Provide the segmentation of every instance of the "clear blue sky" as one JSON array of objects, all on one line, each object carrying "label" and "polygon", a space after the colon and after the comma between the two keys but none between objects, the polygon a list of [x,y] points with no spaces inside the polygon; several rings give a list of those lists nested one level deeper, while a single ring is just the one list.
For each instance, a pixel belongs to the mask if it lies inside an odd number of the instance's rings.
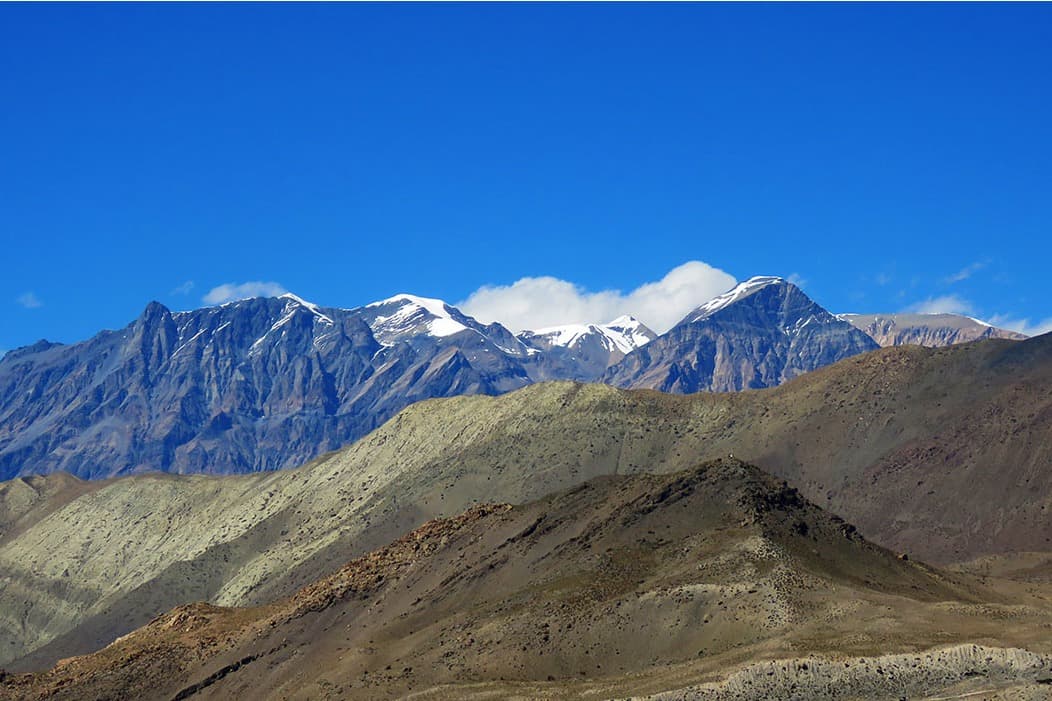
[{"label": "clear blue sky", "polygon": [[267,280],[325,305],[353,306],[404,291],[456,301],[483,285],[507,285],[522,277],[550,275],[591,290],[632,290],[688,260],[701,260],[740,279],[756,274],[797,275],[814,299],[834,311],[894,311],[926,304],[1035,326],[1052,317],[1047,281],[1052,247],[1052,5],[990,5],[475,5],[20,5],[0,4],[0,234],[5,264],[0,282],[0,350],[46,338],[70,342],[130,322],[152,298],[178,309],[196,307],[214,286]]}]

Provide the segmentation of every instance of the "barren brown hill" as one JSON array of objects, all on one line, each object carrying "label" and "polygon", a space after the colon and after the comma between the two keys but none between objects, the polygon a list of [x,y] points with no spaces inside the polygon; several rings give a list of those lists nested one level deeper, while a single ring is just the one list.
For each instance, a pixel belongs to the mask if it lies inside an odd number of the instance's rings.
[{"label": "barren brown hill", "polygon": [[[0,686],[0,697],[15,699],[265,699],[420,698],[595,697],[657,692],[723,676],[743,662],[813,654],[836,657],[836,665],[810,660],[816,671],[794,679],[797,692],[814,699],[834,680],[843,691],[876,689],[884,694],[931,693],[987,673],[984,683],[1038,690],[1035,679],[1048,671],[1049,659],[1024,652],[918,653],[887,678],[877,662],[849,658],[975,641],[1045,648],[1051,616],[1037,595],[998,593],[965,575],[949,575],[867,543],[852,526],[804,500],[796,490],[739,461],[727,459],[675,474],[603,477],[524,506],[478,506],[455,518],[431,522],[275,604],[241,610],[194,603],[169,612],[96,654],[67,660],[48,673],[8,676]],[[745,670],[727,682],[763,690],[770,680]]]},{"label": "barren brown hill", "polygon": [[90,484],[60,476],[0,484],[0,665],[16,670],[45,668],[59,658],[95,650],[173,606],[199,600],[226,606],[254,605],[279,598],[430,519],[453,515],[482,502],[525,503],[601,475],[681,470],[705,459],[734,454],[786,479],[809,498],[856,524],[867,538],[920,559],[944,563],[1011,551],[1050,550],[1052,487],[1052,335],[1020,342],[992,340],[940,349],[891,348],[852,358],[769,391],[681,396],[568,383],[539,384],[501,397],[466,397],[417,403],[354,445],[298,470],[238,477],[147,475]]}]

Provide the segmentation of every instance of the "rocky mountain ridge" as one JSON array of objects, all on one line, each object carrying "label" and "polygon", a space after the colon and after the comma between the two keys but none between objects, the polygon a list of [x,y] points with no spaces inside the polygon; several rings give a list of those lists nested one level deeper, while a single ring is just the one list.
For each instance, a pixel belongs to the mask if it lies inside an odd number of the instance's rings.
[{"label": "rocky mountain ridge", "polygon": [[137,320],[121,331],[107,331],[81,344],[41,346],[8,354],[0,364],[0,477],[63,470],[88,479],[151,470],[178,472],[230,472],[267,470],[295,466],[371,431],[399,409],[419,399],[460,394],[496,394],[522,387],[531,381],[516,356],[526,357],[528,350],[500,325],[484,326],[459,314],[437,315],[411,298],[399,298],[356,310],[324,309],[289,295],[279,298],[256,298],[188,312],[174,312],[152,302]]},{"label": "rocky mountain ridge", "polygon": [[[293,467],[365,435],[406,406],[421,399],[469,394],[496,395],[542,380],[610,381],[623,386],[652,386],[631,377],[622,367],[639,368],[641,348],[681,342],[667,334],[656,341],[654,333],[630,316],[607,324],[566,327],[514,334],[499,323],[482,324],[440,300],[402,294],[350,310],[317,306],[291,294],[277,298],[255,298],[192,311],[174,312],[152,302],[133,324],[74,345],[39,344],[7,354],[0,364],[0,478],[62,470],[84,478],[100,478],[155,470],[179,473],[237,473]],[[784,331],[766,327],[770,320],[760,312],[741,311],[761,298],[758,294],[729,305],[723,315],[738,309],[749,322],[712,331],[736,348],[747,348],[746,357],[731,349],[717,373],[728,377],[710,383],[712,389],[768,386],[870,347],[860,332],[822,312],[823,324],[841,324],[843,333],[831,339],[807,331],[797,335],[791,355],[766,350],[778,346]],[[790,291],[816,314],[820,308],[788,282],[769,283]],[[739,366],[756,361],[764,366],[745,381]],[[674,391],[694,391],[711,387],[679,382],[665,388]],[[690,322],[692,330],[709,322]]]},{"label": "rocky mountain ridge", "polygon": [[562,380],[595,381],[610,367],[616,364],[628,354],[652,341],[658,335],[633,317],[625,315],[605,324],[573,324],[520,332],[518,338],[536,352],[531,354],[529,372],[534,380]]},{"label": "rocky mountain ridge", "polygon": [[[0,478],[64,471],[89,479],[151,471],[229,474],[293,467],[361,437],[410,404],[423,399],[470,394],[496,395],[545,380],[599,381],[627,388],[653,388],[671,392],[732,391],[776,386],[796,376],[878,346],[867,334],[821,308],[796,286],[779,278],[759,276],[700,306],[661,337],[630,316],[605,324],[572,325],[515,334],[499,323],[483,324],[443,301],[403,294],[353,309],[321,307],[290,294],[271,299],[257,298],[179,313],[152,302],[131,325],[70,346],[43,342],[7,353],[0,362]],[[944,341],[966,338],[958,333],[936,337]]]}]

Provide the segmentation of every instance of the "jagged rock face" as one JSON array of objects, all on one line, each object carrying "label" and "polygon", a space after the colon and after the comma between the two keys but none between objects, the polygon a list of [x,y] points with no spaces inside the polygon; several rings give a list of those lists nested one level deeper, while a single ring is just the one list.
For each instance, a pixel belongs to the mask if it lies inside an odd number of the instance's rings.
[{"label": "jagged rock face", "polygon": [[153,302],[136,321],[122,331],[107,331],[84,343],[67,346],[42,344],[7,355],[0,366],[0,478],[64,470],[81,477],[98,478],[149,470],[214,473],[246,472],[294,466],[364,435],[408,404],[425,398],[463,394],[497,394],[523,386],[530,380],[514,358],[496,344],[515,338],[507,330],[475,325],[458,328],[448,319],[434,319],[412,304],[400,305],[413,324],[445,323],[448,334],[414,334],[393,324],[375,331],[369,325],[381,312],[398,313],[399,305],[391,302],[385,309],[324,310],[293,297],[257,299],[176,314]]},{"label": "jagged rock face", "polygon": [[268,299],[259,298],[177,314],[154,302],[124,330],[103,332],[89,341],[67,346],[42,343],[8,353],[0,362],[0,479],[65,470],[82,478],[101,478],[153,470],[181,473],[238,473],[292,467],[360,438],[412,402],[435,397],[503,393],[537,381],[569,379],[680,392],[735,390],[775,386],[802,373],[877,346],[867,335],[830,315],[794,286],[772,277],[751,280],[701,308],[661,338],[628,316],[603,325],[576,325],[515,334],[499,324],[484,325],[439,300],[401,295],[352,310],[321,308],[291,295]]},{"label": "jagged rock face", "polygon": [[1022,341],[1026,336],[1016,332],[998,328],[969,317],[953,314],[841,314],[837,316],[872,337],[881,347],[904,345],[919,345],[929,347],[940,347],[989,338],[1001,338]]},{"label": "jagged rock face", "polygon": [[754,278],[724,295],[698,308],[667,333],[626,357],[603,376],[604,382],[621,387],[649,388],[680,393],[703,391],[733,391],[773,387],[802,374],[857,354],[876,349],[877,345],[869,336],[824,310],[794,285],[778,278]]}]

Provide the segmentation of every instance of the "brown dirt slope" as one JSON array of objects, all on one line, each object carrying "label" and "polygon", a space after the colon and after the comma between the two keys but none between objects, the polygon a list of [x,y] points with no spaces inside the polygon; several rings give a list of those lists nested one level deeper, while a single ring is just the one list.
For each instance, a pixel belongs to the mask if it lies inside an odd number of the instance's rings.
[{"label": "brown dirt slope", "polygon": [[591,697],[658,692],[720,677],[744,662],[814,653],[841,656],[910,651],[967,641],[1040,647],[1052,616],[1041,611],[1037,594],[1002,594],[966,575],[952,575],[900,557],[863,539],[853,526],[806,501],[793,488],[738,460],[726,459],[674,474],[602,477],[524,506],[478,506],[454,518],[430,522],[277,603],[246,609],[220,608],[201,603],[180,607],[93,655],[69,659],[41,675],[7,675],[0,687],[4,699],[388,698],[420,693],[422,698]]}]

